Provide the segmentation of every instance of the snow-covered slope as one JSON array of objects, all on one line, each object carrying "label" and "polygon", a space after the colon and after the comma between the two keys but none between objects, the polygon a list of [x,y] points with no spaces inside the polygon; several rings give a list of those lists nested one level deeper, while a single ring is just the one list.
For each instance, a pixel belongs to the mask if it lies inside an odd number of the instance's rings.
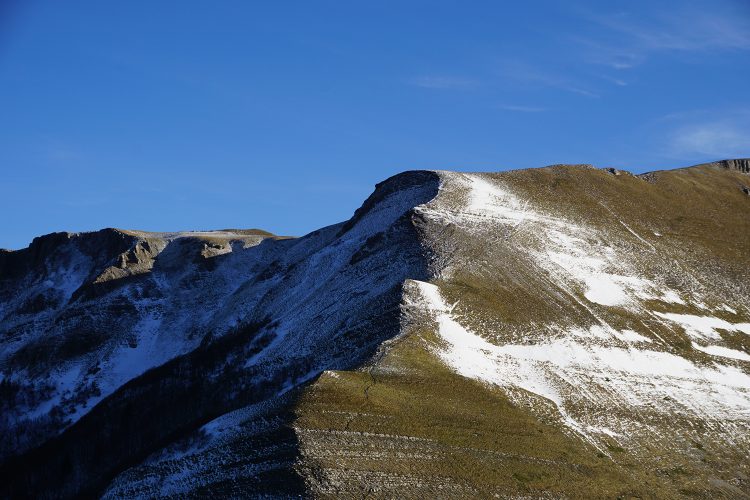
[{"label": "snow-covered slope", "polygon": [[37,239],[27,251],[0,253],[0,361],[3,371],[3,451],[10,493],[72,495],[105,492],[105,496],[214,495],[425,495],[680,496],[742,496],[750,487],[750,182],[747,159],[635,176],[623,171],[571,165],[492,174],[410,171],[382,182],[350,220],[295,239],[254,231],[159,234],[112,230],[78,235],[59,234]]},{"label": "snow-covered slope", "polygon": [[[162,440],[244,405],[279,396],[328,369],[353,367],[368,357],[382,341],[397,332],[400,288],[406,278],[427,278],[427,253],[420,245],[412,208],[434,197],[439,178],[430,172],[409,172],[383,182],[349,222],[324,228],[299,239],[279,239],[265,235],[228,233],[153,234],[107,230],[96,234],[54,235],[55,243],[45,254],[34,251],[35,244],[24,255],[8,254],[5,259],[22,261],[28,270],[13,261],[7,264],[9,279],[3,280],[4,307],[2,356],[3,382],[12,399],[4,416],[5,454],[18,453],[67,429],[55,445],[65,447],[65,441],[96,426],[101,440],[114,440],[121,429],[109,428],[125,406],[142,402],[155,411],[170,412],[169,423],[141,422],[155,427],[150,432],[139,428],[139,418],[128,419],[128,425],[147,435],[142,442],[132,436],[119,434],[122,443],[107,442],[112,451],[111,457],[91,456],[79,443],[68,460],[88,462],[81,467],[92,470],[80,482],[70,481],[65,494],[99,486],[119,465],[154,449]],[[116,252],[87,254],[85,250],[99,244],[94,238],[117,238]],[[170,399],[161,392],[193,398],[197,405],[158,407]],[[27,313],[28,304],[37,301],[44,296],[44,307]],[[26,458],[31,463],[48,458],[32,451]],[[203,385],[198,389],[190,384],[198,377]],[[92,440],[91,451],[101,444]]]},{"label": "snow-covered slope", "polygon": [[[463,306],[460,292],[452,292],[450,307],[437,286],[419,283],[419,298],[434,317],[445,346],[435,352],[459,373],[504,387],[513,398],[553,404],[565,424],[603,451],[612,439],[622,446],[656,440],[664,435],[659,420],[682,418],[706,423],[701,434],[712,433],[712,438],[750,451],[750,412],[749,339],[750,289],[741,276],[749,271],[738,262],[722,262],[722,254],[710,253],[688,235],[673,232],[657,219],[641,216],[638,207],[615,209],[617,199],[598,199],[590,192],[604,223],[588,217],[582,203],[550,207],[536,203],[534,193],[498,176],[444,173],[443,194],[417,210],[436,224],[449,224],[460,228],[466,241],[496,241],[494,245],[470,245],[472,262],[456,257],[440,271],[440,281],[481,280],[490,273],[493,282],[515,277],[506,267],[529,270],[529,290],[549,295],[549,301],[560,305],[549,319],[526,318],[511,327],[494,308]],[[493,289],[473,292],[485,298],[502,300],[503,293]],[[696,267],[683,252],[703,254],[704,263]],[[732,265],[725,273],[705,272],[704,267]],[[750,231],[733,244],[750,243]],[[736,230],[749,228],[738,220]],[[592,175],[582,169],[580,178]],[[735,196],[742,201],[739,186]],[[455,201],[443,204],[442,197]]]},{"label": "snow-covered slope", "polygon": [[3,441],[2,454],[21,451],[72,424],[97,403],[128,381],[149,369],[196,348],[213,328],[226,328],[226,319],[216,321],[214,312],[240,284],[262,271],[277,252],[268,244],[276,241],[266,233],[252,231],[242,234],[229,232],[156,234],[108,229],[95,233],[73,234],[59,233],[37,238],[27,250],[6,254],[0,291],[2,297],[0,358],[3,368],[3,382],[12,399],[2,417],[3,432],[10,438]]}]

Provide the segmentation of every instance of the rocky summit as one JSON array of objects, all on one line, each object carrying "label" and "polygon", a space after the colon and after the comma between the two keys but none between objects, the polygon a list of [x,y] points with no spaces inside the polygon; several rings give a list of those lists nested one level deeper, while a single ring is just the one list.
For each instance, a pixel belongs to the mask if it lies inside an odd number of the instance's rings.
[{"label": "rocky summit", "polygon": [[350,220],[293,239],[255,230],[160,233],[112,229],[89,233],[56,233],[36,238],[27,249],[0,252],[0,495],[4,497],[321,497],[750,498],[750,160],[739,159],[637,175],[621,170],[571,164],[496,173],[408,171],[381,182]]}]

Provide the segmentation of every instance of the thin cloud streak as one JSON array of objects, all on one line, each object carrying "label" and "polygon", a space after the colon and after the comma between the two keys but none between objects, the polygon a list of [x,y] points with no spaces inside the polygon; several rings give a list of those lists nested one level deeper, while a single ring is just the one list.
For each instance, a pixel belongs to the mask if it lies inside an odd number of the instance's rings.
[{"label": "thin cloud streak", "polygon": [[642,52],[626,43],[613,44],[579,36],[571,37],[571,41],[580,48],[585,55],[584,58],[586,63],[591,64],[605,66],[618,71],[631,69],[637,67],[645,61],[646,57]]},{"label": "thin cloud streak", "polygon": [[600,95],[583,84],[576,79],[548,71],[542,70],[524,63],[516,61],[506,61],[500,65],[499,73],[502,78],[513,80],[520,82],[536,84],[540,86],[554,88],[568,92],[577,94],[591,98],[599,98]]},{"label": "thin cloud streak", "polygon": [[542,107],[527,106],[521,105],[499,105],[498,108],[502,110],[515,112],[530,113],[538,113],[547,111],[547,109]]},{"label": "thin cloud streak", "polygon": [[601,79],[605,80],[614,84],[618,86],[623,87],[627,86],[630,84],[628,82],[620,78],[614,77],[607,75],[598,75]]},{"label": "thin cloud streak", "polygon": [[750,50],[750,26],[739,24],[737,20],[723,17],[718,14],[708,14],[704,12],[682,12],[669,14],[647,24],[634,21],[628,16],[600,17],[598,22],[603,26],[631,38],[639,48],[652,51],[661,50],[694,51],[699,50]]},{"label": "thin cloud streak", "polygon": [[746,109],[725,111],[718,110],[677,113],[663,117],[661,122],[666,125],[666,153],[669,157],[684,159],[693,158],[697,155],[701,156],[719,158],[745,157],[750,156],[750,110]]},{"label": "thin cloud streak", "polygon": [[588,12],[583,13],[583,17],[603,30],[600,36],[576,37],[572,39],[588,53],[586,57],[589,63],[603,65],[618,70],[628,70],[643,64],[651,55],[662,52],[699,52],[744,51],[750,50],[750,19],[733,11],[725,4],[718,3],[712,11],[692,9],[685,9],[681,11],[660,12],[654,11],[650,16],[641,14],[637,18],[625,12],[609,15],[604,15]]},{"label": "thin cloud streak", "polygon": [[672,153],[681,157],[697,154],[725,158],[744,156],[750,155],[750,129],[731,122],[712,122],[714,123],[697,124],[684,127],[675,132],[670,145]]},{"label": "thin cloud streak", "polygon": [[447,76],[421,76],[409,80],[410,84],[421,88],[445,90],[464,90],[476,88],[479,84],[479,82],[473,79],[461,77]]}]

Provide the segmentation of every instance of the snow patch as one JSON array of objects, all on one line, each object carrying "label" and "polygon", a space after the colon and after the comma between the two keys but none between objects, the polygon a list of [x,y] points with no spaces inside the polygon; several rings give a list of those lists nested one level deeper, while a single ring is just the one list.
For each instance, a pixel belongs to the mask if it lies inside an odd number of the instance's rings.
[{"label": "snow patch", "polygon": [[[562,275],[583,284],[585,289],[584,297],[591,302],[607,306],[624,306],[632,302],[633,298],[649,296],[647,290],[654,287],[650,281],[639,277],[619,274],[607,271],[616,268],[616,252],[609,247],[594,249],[584,239],[575,236],[569,231],[550,229],[547,234],[549,238],[550,248],[545,252],[546,259],[539,259],[541,264],[556,275]],[[556,264],[557,268],[550,268],[547,262]],[[584,231],[576,229],[579,234]]]},{"label": "snow patch", "polygon": [[[516,344],[494,345],[462,325],[453,317],[437,286],[416,281],[419,297],[414,304],[427,310],[437,323],[439,336],[446,344],[436,352],[444,362],[461,375],[510,389],[509,396],[514,397],[512,389],[521,389],[551,401],[557,408],[564,423],[592,443],[596,440],[588,431],[590,426],[598,426],[604,418],[611,432],[629,434],[626,423],[610,415],[587,422],[588,416],[576,410],[584,399],[593,404],[628,406],[636,415],[638,407],[669,414],[687,412],[702,417],[731,420],[736,419],[747,420],[750,413],[750,376],[735,367],[716,364],[712,367],[701,367],[682,357],[666,352],[607,346],[599,343],[583,343],[571,335],[541,344],[523,345]],[[634,332],[626,330],[615,336],[632,341],[644,342],[648,340]],[[592,337],[599,337],[602,331],[594,330]]]},{"label": "snow patch", "polygon": [[[514,238],[523,231],[525,240],[519,250],[531,256],[535,263],[549,273],[551,279],[568,293],[577,295],[579,289],[586,300],[599,305],[638,308],[638,300],[661,299],[673,303],[683,303],[677,292],[667,290],[641,275],[633,266],[629,265],[617,249],[606,243],[608,235],[604,232],[567,219],[556,213],[546,214],[538,210],[498,181],[478,174],[465,174],[443,173],[451,179],[450,185],[455,195],[466,200],[462,207],[453,207],[448,204],[432,203],[418,207],[419,211],[468,229],[490,234],[492,238],[502,238],[505,245],[515,245]],[[653,251],[651,244],[636,233],[623,221],[616,219],[633,235]]]},{"label": "snow patch", "polygon": [[738,314],[737,313],[736,309],[733,308],[726,304],[723,304],[721,308],[721,309],[730,313],[734,315]]},{"label": "snow patch", "polygon": [[704,340],[709,339],[716,340],[720,340],[722,336],[715,330],[720,329],[734,331],[739,331],[750,335],[750,323],[731,323],[727,321],[716,317],[669,313],[654,312],[655,315],[672,322],[676,323],[684,329],[686,333],[692,337]]},{"label": "snow patch", "polygon": [[469,176],[470,187],[469,200],[467,210],[472,213],[486,215],[505,220],[517,224],[521,223],[528,217],[529,213],[525,203],[518,202],[515,196],[495,185],[477,176]]},{"label": "snow patch", "polygon": [[589,301],[603,305],[612,306],[623,304],[627,302],[628,296],[623,287],[609,275],[603,274],[585,276],[584,279],[587,289],[584,295]]},{"label": "snow patch", "polygon": [[705,346],[701,346],[693,342],[691,346],[695,349],[711,355],[745,361],[750,361],[750,355],[742,351],[732,349],[713,345]]},{"label": "snow patch", "polygon": [[622,341],[631,343],[642,342],[646,342],[650,343],[652,340],[635,332],[635,331],[626,329],[621,331],[622,332],[613,331],[613,333],[618,339]]},{"label": "snow patch", "polygon": [[660,298],[661,301],[670,303],[677,304],[685,305],[685,302],[676,291],[669,289],[662,293],[662,295]]}]

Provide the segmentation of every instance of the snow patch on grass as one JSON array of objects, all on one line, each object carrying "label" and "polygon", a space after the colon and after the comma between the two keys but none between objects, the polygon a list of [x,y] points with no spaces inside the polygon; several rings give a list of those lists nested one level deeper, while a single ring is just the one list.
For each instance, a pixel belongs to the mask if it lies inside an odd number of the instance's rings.
[{"label": "snow patch on grass", "polygon": [[676,291],[670,289],[666,289],[663,293],[659,300],[669,303],[676,304],[685,305],[685,302]]},{"label": "snow patch on grass", "polygon": [[735,309],[730,306],[726,304],[723,304],[721,308],[721,309],[734,315],[738,314],[737,313],[736,309]]},{"label": "snow patch on grass", "polygon": [[[678,293],[643,276],[618,250],[608,243],[612,238],[608,233],[568,219],[557,213],[546,213],[515,194],[507,187],[495,180],[478,174],[459,174],[446,172],[442,175],[450,181],[443,190],[450,190],[454,196],[465,201],[458,205],[450,201],[442,203],[439,196],[437,201],[418,207],[419,211],[469,230],[484,233],[495,239],[502,239],[501,245],[517,246],[519,252],[530,256],[538,266],[549,274],[550,279],[568,293],[582,296],[587,302],[610,307],[641,308],[640,301],[652,299],[679,304],[685,304]],[[620,219],[613,219],[621,224],[625,231],[654,251],[654,247]],[[524,237],[522,244],[515,241],[521,233]]]},{"label": "snow patch on grass", "polygon": [[647,342],[649,343],[653,341],[646,337],[641,335],[634,331],[625,329],[619,332],[613,329],[613,334],[620,340],[626,342],[632,343],[643,342]]},{"label": "snow patch on grass", "polygon": [[[581,407],[601,405],[630,408],[627,412],[637,415],[639,408],[670,414],[687,413],[720,421],[748,420],[750,416],[750,376],[735,367],[716,364],[712,367],[701,367],[682,357],[671,353],[630,347],[623,348],[604,345],[597,339],[607,331],[601,327],[590,336],[598,341],[587,343],[574,333],[542,344],[516,344],[494,345],[462,325],[456,320],[436,285],[417,281],[418,297],[413,300],[413,305],[424,308],[437,322],[439,336],[446,344],[436,352],[444,362],[461,375],[510,389],[509,394],[513,397],[513,389],[521,389],[551,401],[559,410],[563,423],[592,442],[596,440],[587,430],[601,425],[603,420],[612,433],[628,435],[628,423],[612,415],[594,417],[580,411]],[[644,342],[649,340],[632,331],[625,330],[614,335],[619,339],[630,342]],[[711,349],[714,353],[727,351]]]},{"label": "snow patch on grass", "polygon": [[469,199],[467,209],[468,212],[481,215],[487,215],[517,224],[523,222],[530,214],[525,203],[519,202],[515,196],[495,185],[477,176],[468,177],[470,185]]},{"label": "snow patch on grass", "polygon": [[693,348],[711,355],[744,361],[750,361],[750,355],[742,351],[732,349],[713,345],[705,346],[701,346],[695,343],[691,343]]},{"label": "snow patch on grass", "polygon": [[603,305],[614,306],[623,304],[627,301],[628,296],[624,288],[609,276],[600,274],[588,276],[584,278],[587,286],[587,289],[584,295],[589,301]]},{"label": "snow patch on grass", "polygon": [[725,320],[715,317],[684,314],[653,312],[654,314],[662,318],[679,325],[685,330],[685,333],[695,338],[703,340],[709,339],[714,340],[720,340],[722,336],[715,330],[719,329],[742,332],[750,335],[750,323],[731,323]]}]

